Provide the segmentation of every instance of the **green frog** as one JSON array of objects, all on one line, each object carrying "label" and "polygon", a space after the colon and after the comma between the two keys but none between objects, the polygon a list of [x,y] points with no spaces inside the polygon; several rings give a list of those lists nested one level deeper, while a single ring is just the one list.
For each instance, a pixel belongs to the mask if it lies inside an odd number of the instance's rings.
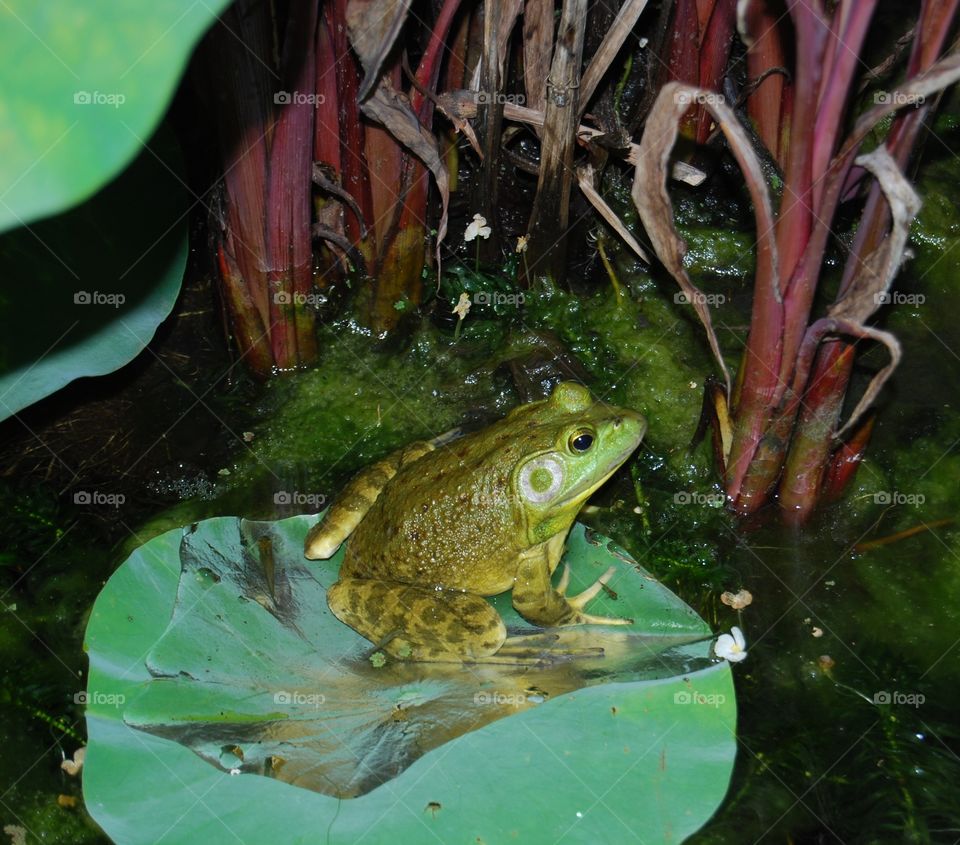
[{"label": "green frog", "polygon": [[624,463],[643,438],[647,423],[641,414],[595,401],[585,386],[562,381],[547,399],[518,406],[502,419],[481,430],[450,442],[444,438],[413,443],[360,472],[305,538],[305,556],[310,559],[328,559],[349,536],[338,580],[328,591],[328,607],[342,621],[397,659],[433,662],[509,662],[513,640],[518,654],[523,650],[519,637],[508,638],[503,619],[485,598],[511,590],[513,607],[529,622],[542,627],[588,624],[630,624],[631,620],[590,615],[584,608],[615,572],[612,568],[581,594],[567,597],[568,569],[556,588],[552,582],[568,533],[584,501]]}]

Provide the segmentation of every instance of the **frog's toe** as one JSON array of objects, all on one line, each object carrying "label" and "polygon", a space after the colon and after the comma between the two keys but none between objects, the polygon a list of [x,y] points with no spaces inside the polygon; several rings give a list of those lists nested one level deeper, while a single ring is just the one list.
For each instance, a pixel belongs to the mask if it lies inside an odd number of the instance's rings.
[{"label": "frog's toe", "polygon": [[577,624],[621,625],[631,625],[635,622],[632,618],[609,617],[580,613],[577,619]]},{"label": "frog's toe", "polygon": [[[602,590],[604,586],[612,578],[616,571],[615,567],[612,566],[602,575],[588,588],[575,596],[567,597],[567,601],[569,605],[577,609],[581,609]],[[569,567],[567,567],[559,589],[561,593],[565,592],[566,583],[569,579]]]},{"label": "frog's toe", "polygon": [[[634,620],[626,618],[599,616],[582,612],[583,608],[597,595],[612,578],[616,572],[616,567],[611,566],[607,571],[596,580],[589,588],[574,596],[567,597],[566,600],[570,607],[574,609],[575,615],[571,624],[632,625]],[[561,593],[569,574],[568,566],[561,581]]]}]

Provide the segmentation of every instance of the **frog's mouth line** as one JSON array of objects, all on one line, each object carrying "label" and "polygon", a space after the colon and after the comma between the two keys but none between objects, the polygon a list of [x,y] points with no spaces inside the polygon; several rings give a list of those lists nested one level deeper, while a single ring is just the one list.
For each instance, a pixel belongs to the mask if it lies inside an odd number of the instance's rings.
[{"label": "frog's mouth line", "polygon": [[623,451],[612,461],[610,470],[597,481],[591,485],[583,488],[573,488],[566,499],[565,504],[571,504],[584,501],[605,483],[624,463],[637,448],[643,438],[633,445]]}]

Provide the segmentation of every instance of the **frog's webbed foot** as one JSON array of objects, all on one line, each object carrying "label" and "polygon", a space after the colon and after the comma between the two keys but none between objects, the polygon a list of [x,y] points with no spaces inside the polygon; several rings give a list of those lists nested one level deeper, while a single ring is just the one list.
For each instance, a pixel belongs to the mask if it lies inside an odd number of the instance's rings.
[{"label": "frog's webbed foot", "polygon": [[574,596],[566,596],[566,591],[569,585],[570,577],[570,566],[565,563],[563,573],[557,588],[558,593],[565,597],[565,602],[576,612],[572,620],[565,624],[592,624],[615,625],[633,625],[633,620],[628,618],[608,617],[585,613],[583,609],[604,587],[611,579],[617,570],[612,566],[593,583],[589,588]]}]

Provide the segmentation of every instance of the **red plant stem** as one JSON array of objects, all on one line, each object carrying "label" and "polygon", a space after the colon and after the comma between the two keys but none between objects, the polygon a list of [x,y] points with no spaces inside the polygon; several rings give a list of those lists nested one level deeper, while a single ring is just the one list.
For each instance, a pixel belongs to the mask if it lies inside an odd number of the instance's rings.
[{"label": "red plant stem", "polygon": [[273,362],[269,351],[268,334],[269,310],[267,284],[263,258],[266,252],[265,218],[267,157],[272,127],[272,91],[276,87],[269,68],[271,22],[266,5],[242,0],[225,13],[223,22],[215,25],[200,50],[202,74],[197,84],[213,116],[217,130],[219,164],[223,173],[225,216],[215,258],[231,334],[252,371],[259,376],[269,375]]},{"label": "red plant stem", "polygon": [[[448,91],[464,89],[467,70],[468,37],[473,15],[467,10],[462,13],[452,36],[449,40],[449,52],[444,74],[444,89]],[[451,194],[458,190],[458,172],[459,168],[458,133],[451,125],[444,134],[443,141],[445,148],[443,155],[449,176]]]},{"label": "red plant stem", "polygon": [[789,448],[779,495],[779,505],[789,523],[800,524],[806,521],[816,506],[828,466],[827,458],[833,447],[833,437],[842,408],[855,349],[853,345],[834,341],[826,344],[827,349],[837,348],[836,353],[830,356],[832,367],[822,371],[818,379],[811,383],[803,395],[803,408]]},{"label": "red plant stem", "polygon": [[757,3],[750,7],[755,16],[750,23],[754,41],[747,53],[748,85],[759,79],[764,78],[749,95],[747,102],[748,115],[754,123],[758,133],[768,150],[783,169],[785,163],[792,98],[789,94],[793,87],[785,73],[774,71],[775,68],[785,68],[787,61],[784,43],[786,27],[778,23],[779,16],[764,3]]},{"label": "red plant stem", "polygon": [[700,17],[696,0],[676,0],[666,53],[665,73],[666,81],[678,81],[695,85],[699,80]]},{"label": "red plant stem", "polygon": [[[692,85],[700,84],[700,74],[701,18],[709,18],[708,10],[699,8],[697,0],[675,0],[671,24],[662,65],[661,84],[671,81],[678,81]],[[680,134],[687,138],[695,136],[703,109],[698,106],[692,106],[685,114],[680,127]],[[715,0],[709,0],[711,7]]]},{"label": "red plant stem", "polygon": [[[776,415],[779,429],[784,428],[783,415],[775,410],[784,398],[801,338],[806,326],[819,269],[811,274],[808,265],[800,275],[796,272],[812,229],[811,192],[811,141],[807,129],[814,124],[825,38],[825,23],[821,15],[805,3],[792,0],[789,4],[796,31],[796,82],[795,121],[789,147],[784,191],[775,229],[780,262],[778,286],[785,299],[780,305],[769,281],[757,277],[749,337],[741,366],[744,372],[733,409],[734,425],[733,442],[726,471],[727,496],[736,511],[748,514],[763,505],[775,485],[780,469],[774,455],[759,461],[754,460],[769,425]],[[766,441],[765,448],[785,452],[787,441],[780,438]]]},{"label": "red plant stem", "polygon": [[[421,87],[431,91],[435,90],[439,76],[442,55],[446,47],[446,40],[460,4],[460,0],[444,0],[444,1],[433,27],[427,47],[415,74],[415,78]],[[433,108],[433,102],[414,87],[410,95],[411,106],[423,126],[430,126]]]},{"label": "red plant stem", "polygon": [[216,261],[221,284],[222,297],[227,311],[230,330],[244,363],[256,375],[264,377],[272,371],[273,360],[265,327],[251,298],[248,280],[239,273],[237,266],[221,243],[216,250]]},{"label": "red plant stem", "polygon": [[[823,345],[818,352],[804,400],[804,408],[798,421],[797,436],[788,453],[785,475],[789,482],[781,491],[780,505],[794,519],[803,520],[812,512],[822,491],[824,474],[828,472],[828,465],[840,459],[829,457],[834,445],[832,435],[836,427],[853,366],[852,345],[838,340]],[[889,207],[878,185],[875,181],[871,186],[837,296],[842,298],[858,275],[867,256],[880,245],[888,230],[890,220]],[[957,8],[958,0],[941,3],[924,0],[908,70],[908,79],[921,73],[936,61]],[[924,104],[920,108],[897,114],[886,142],[888,150],[901,169],[905,168],[928,109]],[[833,429],[821,440],[817,440],[821,419],[833,414]],[[827,407],[821,409],[819,399],[822,383],[828,384],[837,396],[827,399]],[[827,477],[834,488],[843,478],[835,472]],[[841,444],[836,455],[843,457],[845,447]]]},{"label": "red plant stem", "polygon": [[[702,35],[699,51],[699,86],[712,91],[719,91],[726,72],[734,37],[736,22],[736,0],[715,0],[715,2],[705,2],[701,0],[699,13],[707,16],[706,20],[701,20],[700,30]],[[701,106],[698,110],[696,137],[696,143],[704,144],[715,127],[712,116]]]},{"label": "red plant stem", "polygon": [[[372,215],[368,224],[374,234],[375,251],[370,272],[376,279],[380,274],[381,262],[400,214],[405,155],[404,150],[387,130],[377,125],[367,124],[365,128],[365,149],[372,204]],[[393,88],[399,88],[401,83],[401,69],[398,59],[392,68],[383,70]]]},{"label": "red plant stem", "polygon": [[854,3],[848,0],[840,5],[830,28],[825,51],[826,68],[821,81],[821,90],[814,129],[811,170],[813,181],[812,209],[819,208],[823,187],[822,179],[829,163],[837,148],[838,135],[849,96],[852,80],[861,63],[860,54],[864,38],[876,5],[876,0],[858,0]]},{"label": "red plant stem", "polygon": [[[346,18],[347,0],[328,0],[324,8],[326,27],[332,37],[338,96],[341,160],[341,184],[355,199],[368,228],[372,229],[375,218],[369,168],[365,153],[366,147],[366,133],[357,98],[360,82],[358,67],[348,41]],[[348,210],[345,214],[345,226],[347,237],[351,243],[358,244],[361,240],[363,226]],[[373,271],[371,252],[366,255],[369,270]]]},{"label": "red plant stem", "polygon": [[[340,100],[337,73],[337,56],[328,23],[328,14],[323,14],[318,21],[316,52],[317,64],[315,90],[318,96],[314,135],[314,161],[328,165],[335,174],[341,174],[341,127],[339,118]],[[349,208],[345,208],[344,214],[351,215]]]},{"label": "red plant stem", "polygon": [[314,136],[314,106],[306,95],[314,93],[316,68],[314,52],[317,3],[313,0],[297,0],[290,6],[286,33],[283,41],[282,78],[285,90],[293,93],[293,101],[281,106],[271,148],[268,190],[267,258],[270,293],[271,346],[275,363],[280,369],[289,369],[312,360],[316,350],[311,313],[306,307],[306,296],[312,287],[312,241],[311,218],[312,155]]},{"label": "red plant stem", "polygon": [[864,456],[866,448],[871,436],[875,419],[875,415],[868,415],[862,424],[858,425],[852,436],[838,447],[832,456],[821,489],[821,501],[827,503],[838,499],[852,480]]}]

